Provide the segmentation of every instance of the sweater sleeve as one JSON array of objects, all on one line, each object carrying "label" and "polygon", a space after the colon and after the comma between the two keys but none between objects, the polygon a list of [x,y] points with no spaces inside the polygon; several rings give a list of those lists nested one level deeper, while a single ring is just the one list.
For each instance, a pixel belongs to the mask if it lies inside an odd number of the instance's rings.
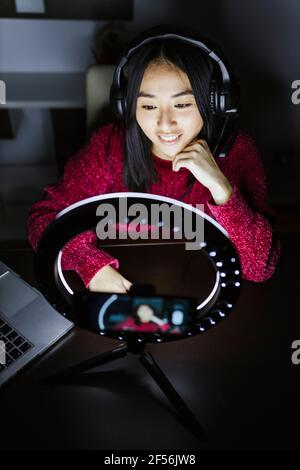
[{"label": "sweater sleeve", "polygon": [[[95,195],[109,193],[109,179],[105,156],[108,137],[106,132],[109,125],[96,131],[87,145],[71,158],[67,162],[62,176],[56,185],[49,185],[44,187],[44,196],[42,200],[33,204],[26,218],[26,226],[28,239],[34,251],[37,251],[39,241],[46,228],[55,218],[56,214],[73,203]],[[62,251],[62,270],[73,270],[78,273],[86,287],[97,272],[109,263],[118,269],[119,265],[118,260],[96,246],[97,238],[95,231],[89,230],[77,235],[66,243]]]},{"label": "sweater sleeve", "polygon": [[240,258],[243,279],[259,282],[267,280],[273,275],[280,256],[281,248],[271,222],[275,217],[275,212],[268,206],[266,176],[259,152],[252,138],[243,132],[243,146],[237,149],[237,156],[234,170],[235,174],[239,174],[239,184],[232,182],[233,193],[228,201],[222,205],[216,205],[212,198],[207,204],[213,216],[226,230]]}]

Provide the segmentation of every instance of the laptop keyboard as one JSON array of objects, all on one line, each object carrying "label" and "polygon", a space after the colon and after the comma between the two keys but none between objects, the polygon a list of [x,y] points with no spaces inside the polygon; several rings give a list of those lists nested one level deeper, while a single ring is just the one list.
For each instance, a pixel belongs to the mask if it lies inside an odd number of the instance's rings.
[{"label": "laptop keyboard", "polygon": [[[0,363],[0,372],[5,369],[33,347],[33,345],[22,335],[10,325],[7,321],[0,317],[0,341],[3,341],[5,346],[5,364]],[[3,352],[0,350],[0,357],[4,356]],[[0,348],[3,349],[3,344],[2,346],[0,342]]]}]

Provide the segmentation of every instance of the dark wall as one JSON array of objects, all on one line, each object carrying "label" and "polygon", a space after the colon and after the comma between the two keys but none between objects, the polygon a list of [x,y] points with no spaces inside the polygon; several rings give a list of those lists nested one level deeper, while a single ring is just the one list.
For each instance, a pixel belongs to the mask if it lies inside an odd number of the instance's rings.
[{"label": "dark wall", "polygon": [[[300,78],[299,30],[300,4],[298,0],[203,0],[161,0],[157,2],[150,0],[136,0],[132,20],[120,22],[128,35],[134,35],[151,26],[161,23],[180,23],[189,25],[218,43],[240,77],[242,93],[241,97],[242,107],[241,121],[242,127],[254,136],[261,152],[268,179],[271,204],[291,206],[300,205],[299,177],[300,173],[300,105],[291,103],[292,82]],[[92,52],[97,33],[108,22],[94,20],[88,21],[24,19],[20,20],[0,19],[0,72],[27,73],[85,73],[86,68],[96,60]],[[10,201],[10,195],[21,193],[16,186],[20,176],[11,177],[11,187],[8,188],[7,177],[3,182],[1,176],[6,174],[9,165],[9,175],[20,172],[19,165],[26,165],[26,203],[28,205],[45,183],[45,165],[52,164],[60,170],[63,163],[76,150],[74,146],[80,145],[80,139],[72,142],[72,135],[84,136],[85,126],[84,112],[74,110],[74,120],[70,110],[54,112],[27,108],[23,113],[23,118],[18,125],[18,132],[14,134],[15,139],[8,139],[16,126],[11,126],[6,115],[4,134],[0,139],[0,201],[17,205],[17,200]],[[44,175],[40,180],[36,175],[40,168]],[[67,114],[68,126],[64,128],[64,121]]]}]

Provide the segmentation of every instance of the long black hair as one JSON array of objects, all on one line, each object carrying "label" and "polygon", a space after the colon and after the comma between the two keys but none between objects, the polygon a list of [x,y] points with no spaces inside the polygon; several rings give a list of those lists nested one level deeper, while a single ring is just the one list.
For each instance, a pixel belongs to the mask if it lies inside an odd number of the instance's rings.
[{"label": "long black hair", "polygon": [[[136,121],[136,112],[137,98],[145,70],[149,65],[165,63],[173,67],[177,67],[187,75],[190,81],[197,105],[204,123],[203,127],[197,138],[201,138],[206,140],[210,148],[215,130],[215,120],[210,107],[209,85],[215,69],[213,60],[198,47],[181,41],[175,38],[164,38],[153,40],[137,49],[130,57],[123,71],[126,78],[126,91],[127,109],[125,121],[126,135],[125,159],[123,167],[123,182],[132,191],[138,191],[147,192],[152,183],[158,180],[151,152],[152,143],[144,133]],[[187,182],[188,188],[196,180],[191,172]]]}]

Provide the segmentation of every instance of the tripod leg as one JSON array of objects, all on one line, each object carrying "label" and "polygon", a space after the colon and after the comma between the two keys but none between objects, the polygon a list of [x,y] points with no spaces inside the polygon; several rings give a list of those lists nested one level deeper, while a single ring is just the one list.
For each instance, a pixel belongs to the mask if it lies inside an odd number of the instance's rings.
[{"label": "tripod leg", "polygon": [[150,353],[145,351],[139,358],[142,363],[167,397],[178,412],[183,421],[186,423],[187,427],[193,431],[196,435],[196,436],[202,440],[207,440],[204,430],[194,415],[183,400],[162,371]]},{"label": "tripod leg", "polygon": [[128,350],[126,345],[123,344],[117,347],[110,351],[101,354],[91,358],[81,363],[74,365],[69,368],[51,376],[47,379],[53,380],[51,379],[65,379],[73,377],[78,374],[85,371],[103,364],[114,360],[118,358],[126,356]]}]

